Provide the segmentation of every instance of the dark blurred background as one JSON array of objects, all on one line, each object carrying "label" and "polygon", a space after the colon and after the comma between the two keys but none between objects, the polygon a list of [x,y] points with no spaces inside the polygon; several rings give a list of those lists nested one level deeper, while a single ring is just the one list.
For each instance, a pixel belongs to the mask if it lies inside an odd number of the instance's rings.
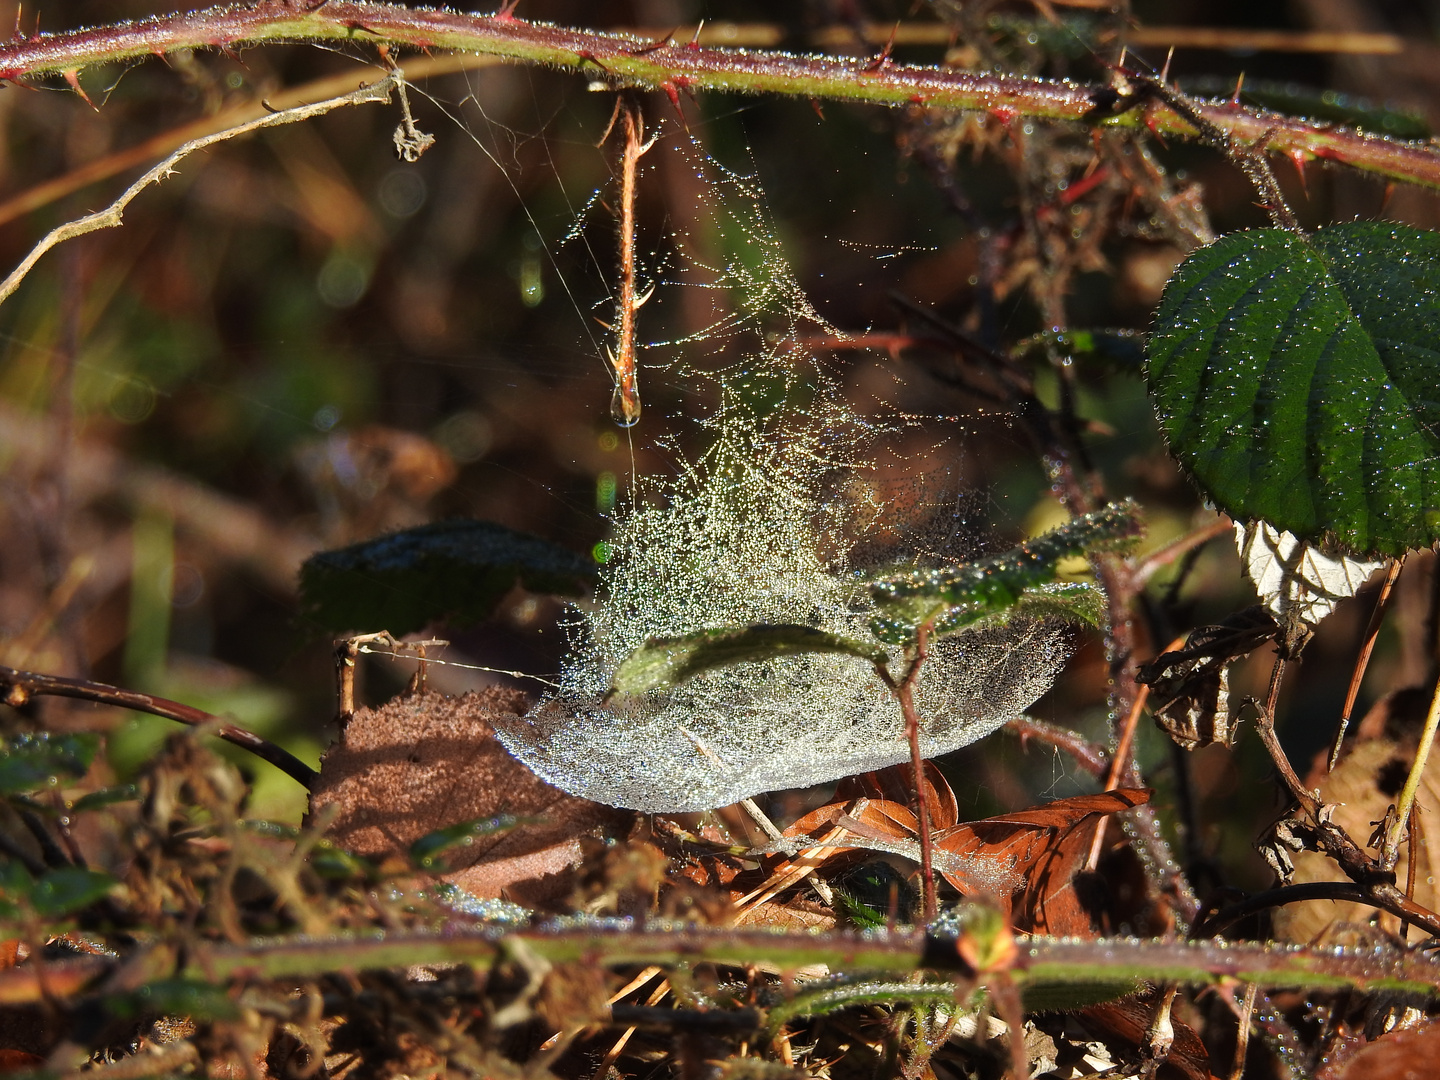
[{"label": "dark blurred background", "polygon": [[[1212,149],[1144,138],[1127,151],[1142,182],[1069,199],[1092,154],[1090,133],[893,110],[714,94],[683,102],[685,128],[662,93],[643,96],[648,125],[662,137],[645,161],[639,200],[641,281],[660,284],[641,321],[642,342],[698,340],[641,352],[644,419],[629,433],[612,424],[606,347],[615,273],[615,141],[597,149],[616,98],[578,76],[503,64],[429,75],[444,58],[398,57],[415,71],[415,119],[438,140],[416,163],[397,161],[391,138],[399,110],[366,105],[206,149],[130,206],[123,225],[50,252],[0,311],[0,663],[146,689],[232,716],[315,761],[334,711],[329,636],[297,615],[296,570],[310,553],[456,514],[498,522],[588,553],[632,475],[674,467],[655,439],[713,405],[713,390],[683,374],[741,364],[754,336],[703,333],[737,303],[698,269],[754,256],[757,237],[776,240],[817,312],[843,331],[906,334],[917,328],[908,300],[1007,349],[1050,326],[1144,330],[1171,267],[1205,235],[1268,223],[1243,177]],[[299,46],[176,55],[82,75],[93,108],[60,82],[0,89],[0,259],[12,266],[48,228],[104,204],[178,140],[261,98],[280,102],[295,87],[339,93],[376,74],[373,51]],[[1195,93],[1230,93],[1239,77],[1274,108],[1339,116],[1414,138],[1440,120],[1440,4],[1346,0],[1254,1],[1132,4],[1133,26],[1392,34],[1403,51],[1364,55],[1251,48],[1179,48],[1169,71]],[[896,46],[895,59],[1028,71],[1092,82],[1106,80],[1125,13],[1100,3],[579,3],[523,1],[518,16],[597,28],[756,23],[781,46],[876,54],[861,27],[952,20],[966,31],[948,45]],[[1055,523],[1061,514],[1022,431],[946,385],[925,350],[880,350],[823,353],[854,401],[922,416],[906,460],[951,470],[997,544]],[[1208,519],[1195,493],[1164,456],[1133,356],[1078,364],[1078,408],[1110,493],[1143,501],[1155,547]],[[1275,811],[1257,747],[1193,757],[1206,848],[1246,876],[1255,821]],[[1068,762],[998,735],[953,757],[950,770],[973,816],[1083,789]],[[1293,677],[1282,727],[1301,763],[1329,738],[1368,603],[1337,612]],[[559,602],[515,591],[487,625],[450,632],[456,657],[494,668],[553,673],[563,652]],[[1378,216],[1435,226],[1435,196],[1312,165],[1304,180],[1283,161],[1280,176],[1304,224]],[[1433,663],[1430,566],[1413,559],[1367,684],[1366,697],[1423,680]],[[1151,588],[1175,630],[1206,622],[1252,600],[1225,541],[1208,546],[1174,596],[1163,573]],[[1079,634],[1070,673],[1036,713],[1103,738],[1107,697],[1101,643]],[[160,13],[142,3],[65,1],[38,9],[47,31]],[[165,722],[114,716],[113,764],[123,773],[164,735]],[[294,817],[304,805],[290,780],[258,773],[254,812]],[[1162,734],[1146,729],[1140,760],[1165,791],[1171,760]],[[762,216],[750,232],[717,226],[712,213],[727,198]],[[407,673],[376,665],[363,693],[382,700]],[[434,674],[450,690],[502,677],[451,667]],[[1236,691],[1258,693],[1269,662],[1259,657],[1236,679]],[[1025,230],[1037,198],[1054,210],[1054,235]],[[51,700],[44,720],[63,726],[83,707]],[[924,456],[941,428],[953,435],[945,462]],[[1159,67],[1165,47],[1145,44],[1130,62]],[[1052,396],[1059,379],[1041,357],[1036,380]],[[728,171],[755,181],[735,190],[715,183]]]}]

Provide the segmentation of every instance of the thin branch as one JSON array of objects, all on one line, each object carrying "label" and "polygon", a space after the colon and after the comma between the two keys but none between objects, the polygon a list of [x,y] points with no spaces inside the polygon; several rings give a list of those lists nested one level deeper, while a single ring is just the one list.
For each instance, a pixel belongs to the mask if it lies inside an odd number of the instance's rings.
[{"label": "thin branch", "polygon": [[[1405,39],[1394,34],[1189,26],[1150,25],[1127,28],[1124,37],[1128,47],[1167,47],[1199,49],[1392,55],[1405,52]],[[894,45],[947,47],[954,43],[954,30],[946,22],[919,21],[852,23],[818,27],[805,35],[806,42],[818,48],[852,49],[858,39],[871,46],[883,46],[890,40]],[[697,25],[630,28],[633,32],[652,41],[670,39],[736,47],[774,47],[794,38],[794,28],[775,23],[742,23],[713,20]]]},{"label": "thin branch", "polygon": [[1006,729],[1019,738],[1023,747],[1031,740],[1041,742],[1066,752],[1083,768],[1097,778],[1105,775],[1108,767],[1108,755],[1103,747],[1086,739],[1072,730],[1025,716],[1007,722]]},{"label": "thin branch", "polygon": [[58,696],[115,706],[162,717],[191,726],[215,725],[214,734],[221,739],[246,750],[273,765],[309,789],[318,776],[316,771],[281,747],[251,732],[194,707],[167,699],[91,681],[26,672],[0,665],[0,702],[18,708],[36,696]]},{"label": "thin branch", "polygon": [[1214,521],[1183,536],[1142,559],[1132,571],[1132,583],[1138,588],[1146,584],[1154,574],[1177,559],[1194,551],[1218,537],[1233,531],[1234,525],[1230,518],[1221,514]]},{"label": "thin branch", "polygon": [[254,120],[187,142],[133,183],[108,207],[56,227],[47,234],[0,284],[0,304],[9,298],[41,257],[52,248],[65,241],[102,229],[122,225],[124,210],[144,189],[169,177],[178,163],[200,149],[261,129],[309,119],[345,106],[389,101],[392,90],[403,84],[403,72],[396,72],[350,93],[324,101],[267,114]]},{"label": "thin branch", "polygon": [[172,1075],[201,1062],[201,1055],[193,1043],[183,1040],[147,1052],[133,1054],[108,1063],[85,1067],[61,1074],[61,1080],[140,1080],[148,1077]]},{"label": "thin branch", "polygon": [[1279,775],[1292,796],[1310,816],[1316,816],[1320,806],[1314,794],[1305,788],[1295,771],[1278,739],[1274,729],[1275,711],[1286,665],[1285,657],[1277,655],[1271,674],[1266,700],[1257,719],[1257,731]]},{"label": "thin branch", "polygon": [[1354,903],[1375,907],[1405,920],[1415,919],[1432,934],[1440,932],[1440,924],[1434,915],[1410,901],[1408,905],[1396,905],[1393,897],[1377,895],[1375,890],[1350,882],[1329,881],[1302,883],[1280,887],[1257,894],[1221,909],[1206,917],[1194,928],[1193,937],[1210,938],[1245,918],[1266,910],[1292,903],[1319,900]]},{"label": "thin branch", "polygon": [[[170,154],[190,140],[223,131],[273,113],[335,97],[346,92],[365,79],[386,77],[389,70],[379,66],[354,68],[269,93],[247,102],[178,126],[88,162],[50,180],[46,180],[0,202],[0,226],[39,209],[88,186]],[[404,70],[410,83],[425,78],[485,67],[499,63],[499,58],[461,54],[409,58]]]},{"label": "thin branch", "polygon": [[1242,1002],[1240,1003],[1236,1041],[1232,1062],[1230,1080],[1243,1080],[1248,1053],[1249,1041],[1256,1000],[1260,989],[1255,983],[1246,984]]},{"label": "thin branch", "polygon": [[922,878],[923,914],[926,925],[934,921],[938,913],[929,803],[920,740],[920,718],[914,702],[914,689],[928,653],[928,638],[930,627],[928,623],[918,627],[916,644],[903,677],[897,683],[881,665],[876,668],[890,687],[902,711],[910,750],[914,787],[914,799]]},{"label": "thin branch", "polygon": [[[98,64],[137,59],[181,49],[236,48],[270,43],[335,41],[409,46],[418,50],[453,49],[597,75],[616,84],[675,91],[719,90],[991,112],[1006,118],[1028,117],[1133,127],[1145,124],[1162,136],[1195,137],[1194,127],[1167,105],[1113,112],[1118,96],[1110,87],[1091,87],[1067,81],[975,73],[937,66],[870,63],[864,58],[727,50],[672,39],[659,44],[635,35],[598,33],[525,22],[507,12],[480,15],[338,0],[303,7],[280,0],[263,0],[251,7],[226,6],[13,41],[0,46],[0,78],[15,80],[73,72]],[[1194,103],[1198,113],[1238,142],[1303,161],[1317,158],[1345,164],[1391,179],[1440,189],[1440,147],[1400,141],[1219,101]]]},{"label": "thin branch", "polygon": [[621,94],[616,107],[621,120],[624,140],[621,158],[621,184],[619,242],[619,283],[615,319],[616,345],[609,357],[615,377],[615,386],[611,409],[612,417],[620,427],[630,427],[639,421],[642,406],[638,385],[636,331],[637,312],[651,294],[637,295],[635,250],[637,182],[639,160],[653,145],[644,141],[643,118],[639,104],[631,94]]}]

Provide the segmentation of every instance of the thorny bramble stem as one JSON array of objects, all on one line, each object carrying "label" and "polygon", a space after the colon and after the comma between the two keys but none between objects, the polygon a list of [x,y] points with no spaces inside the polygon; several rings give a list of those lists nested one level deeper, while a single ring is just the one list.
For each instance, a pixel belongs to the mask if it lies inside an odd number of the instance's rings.
[{"label": "thorny bramble stem", "polygon": [[[523,21],[503,10],[490,16],[340,0],[311,5],[264,0],[252,6],[224,6],[87,29],[16,39],[0,47],[0,79],[16,81],[189,48],[235,48],[272,43],[337,41],[471,52],[581,72],[620,85],[678,91],[721,90],[989,112],[1001,119],[1031,118],[1099,123],[1132,128],[1145,124],[1161,136],[1195,137],[1195,127],[1166,103],[1151,101],[1143,109],[1126,108],[1114,89],[1056,80],[975,73],[938,66],[871,63],[861,58],[724,49],[668,40],[659,44],[630,35],[598,33]],[[1219,101],[1194,102],[1196,114],[1256,153],[1281,153],[1301,163],[1317,159],[1345,164],[1391,179],[1440,189],[1440,147],[1395,140]]]},{"label": "thorny bramble stem", "polygon": [[[583,961],[594,966],[653,964],[664,967],[707,962],[745,967],[760,963],[785,970],[822,962],[835,969],[898,972],[925,970],[967,972],[953,937],[929,936],[919,930],[819,934],[683,924],[633,925],[626,920],[598,920],[588,925],[561,922],[501,935],[494,926],[455,922],[434,930],[405,930],[266,939],[242,945],[187,941],[183,960],[174,944],[157,944],[123,958],[93,957],[51,963],[43,973],[30,964],[0,971],[0,1000],[17,1004],[94,985],[123,963],[135,976],[200,978],[214,982],[240,977],[276,979],[338,971],[488,960],[499,954],[507,941],[521,942],[535,955],[554,963]],[[1111,985],[1128,977],[1206,986],[1223,977],[1256,983],[1263,987],[1306,986],[1432,993],[1440,977],[1440,963],[1425,952],[1382,946],[1354,950],[1241,942],[1137,940],[1132,938],[1064,939],[1037,937],[1024,940],[1001,969],[1021,985],[1090,982]]]}]

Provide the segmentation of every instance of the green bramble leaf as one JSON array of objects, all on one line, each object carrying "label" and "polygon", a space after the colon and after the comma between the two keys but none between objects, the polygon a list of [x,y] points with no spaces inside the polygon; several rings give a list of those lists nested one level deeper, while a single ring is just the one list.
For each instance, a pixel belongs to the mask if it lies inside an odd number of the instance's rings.
[{"label": "green bramble leaf", "polygon": [[117,1018],[133,1019],[158,1016],[178,1016],[197,1021],[233,1020],[241,1017],[241,1009],[224,988],[194,979],[169,978],[152,981],[135,990],[106,996],[105,1001],[108,1011]]},{"label": "green bramble leaf", "polygon": [[1140,535],[1142,528],[1137,505],[1128,500],[1080,517],[1006,552],[955,567],[917,571],[876,579],[869,588],[877,609],[870,628],[881,641],[901,645],[915,642],[920,626],[930,625],[932,637],[950,634],[984,621],[1021,615],[1038,618],[1059,618],[1093,624],[1099,621],[1098,599],[1088,587],[1064,586],[1042,590],[1055,578],[1059,562],[1066,557],[1122,547]]},{"label": "green bramble leaf", "polygon": [[71,813],[78,813],[101,808],[123,802],[137,800],[140,796],[139,787],[133,784],[125,784],[100,789],[83,795],[70,806]]},{"label": "green bramble leaf", "polygon": [[539,538],[494,523],[471,520],[450,520],[413,528],[313,556],[301,567],[300,589],[304,618],[332,633],[384,628],[399,636],[443,619],[454,625],[472,624],[488,618],[501,598],[517,583],[534,592],[573,597],[589,594],[596,570],[593,560]]},{"label": "green bramble leaf", "polygon": [[429,833],[414,842],[409,849],[409,855],[413,865],[422,870],[440,872],[444,871],[443,853],[453,848],[470,844],[477,839],[502,834],[522,825],[537,823],[535,819],[501,815],[467,821]]},{"label": "green bramble leaf", "polygon": [[1397,225],[1357,222],[1326,227],[1309,236],[1273,229],[1233,233],[1187,257],[1166,287],[1149,344],[1148,377],[1157,412],[1173,453],[1220,508],[1239,520],[1262,519],[1304,541],[1334,540],[1356,554],[1397,556],[1440,539],[1440,354],[1435,341],[1440,318],[1440,234]]},{"label": "green bramble leaf", "polygon": [[34,882],[28,891],[28,900],[37,913],[47,917],[58,917],[73,913],[104,897],[118,884],[117,879],[106,873],[75,867],[62,867],[48,872]]},{"label": "green bramble leaf", "polygon": [[100,744],[100,736],[95,733],[82,732],[62,735],[44,733],[20,735],[6,742],[0,741],[0,796],[46,789],[56,786],[64,779],[78,779],[86,774]]},{"label": "green bramble leaf", "polygon": [[637,694],[676,685],[703,671],[778,657],[810,653],[838,653],[881,664],[887,660],[887,650],[878,644],[865,642],[802,625],[786,624],[760,624],[751,626],[710,629],[674,637],[653,637],[623,660],[613,676],[610,693]]}]

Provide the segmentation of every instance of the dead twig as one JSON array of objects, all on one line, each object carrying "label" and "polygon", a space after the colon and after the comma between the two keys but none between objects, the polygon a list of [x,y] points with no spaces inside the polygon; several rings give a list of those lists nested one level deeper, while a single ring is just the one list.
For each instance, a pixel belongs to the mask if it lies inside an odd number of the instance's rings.
[{"label": "dead twig", "polygon": [[320,102],[302,105],[268,114],[225,130],[190,140],[140,177],[107,207],[56,227],[40,240],[0,284],[0,304],[12,295],[30,271],[47,252],[61,243],[89,233],[123,224],[123,214],[131,202],[148,187],[169,177],[182,160],[199,150],[265,128],[274,127],[318,117],[341,107],[371,103],[389,103],[392,92],[404,83],[404,74],[398,69],[391,74],[352,92]]}]

